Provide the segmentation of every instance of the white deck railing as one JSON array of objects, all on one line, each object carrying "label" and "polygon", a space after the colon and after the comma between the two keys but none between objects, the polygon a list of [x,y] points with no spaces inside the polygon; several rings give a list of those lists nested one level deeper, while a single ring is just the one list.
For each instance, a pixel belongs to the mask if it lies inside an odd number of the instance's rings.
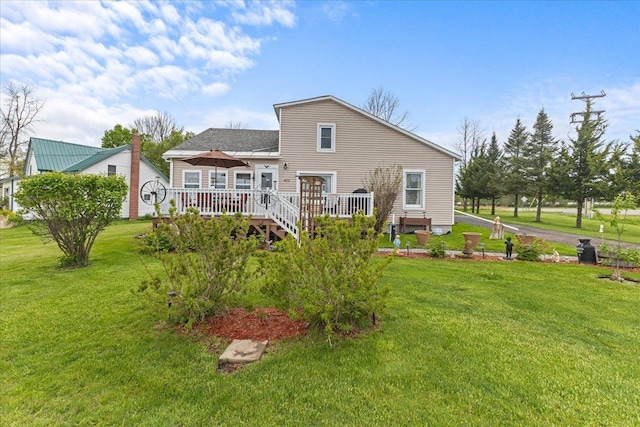
[{"label": "white deck railing", "polygon": [[[180,188],[169,188],[165,199],[159,207],[162,214],[168,214],[171,200],[173,200],[179,213],[184,213],[190,207],[197,209],[201,215],[212,216],[240,213],[247,215],[268,217],[278,223],[283,228],[297,237],[298,233],[296,224],[299,220],[299,192],[282,192],[274,190],[263,191],[253,190],[190,189]],[[324,213],[334,216],[349,218],[354,213],[361,211],[370,216],[373,212],[373,193],[334,193],[323,195],[322,205]]]}]

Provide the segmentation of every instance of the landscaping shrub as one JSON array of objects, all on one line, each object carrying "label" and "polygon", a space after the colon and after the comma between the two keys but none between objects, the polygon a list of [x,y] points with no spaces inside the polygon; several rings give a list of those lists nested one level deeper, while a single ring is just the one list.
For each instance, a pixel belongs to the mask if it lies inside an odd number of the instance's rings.
[{"label": "landscaping shrub", "polygon": [[444,241],[440,238],[436,239],[432,239],[428,244],[427,247],[429,251],[430,256],[438,258],[444,258],[446,254],[446,245]]},{"label": "landscaping shrub", "polygon": [[548,248],[546,243],[543,239],[536,238],[533,242],[529,243],[519,243],[519,242],[515,244],[515,252],[517,252],[517,259],[525,261],[541,261],[541,256]]},{"label": "landscaping shrub", "polygon": [[183,215],[178,215],[174,205],[170,210],[171,225],[159,224],[157,229],[152,232],[158,245],[156,249],[164,268],[164,278],[153,275],[139,287],[139,291],[168,306],[170,319],[186,324],[188,328],[195,322],[228,307],[231,300],[245,289],[257,273],[249,267],[249,260],[258,247],[258,240],[253,236],[248,236],[249,220],[240,214],[223,216],[218,218],[206,219],[202,218],[197,210],[191,208]]},{"label": "landscaping shrub", "polygon": [[321,329],[327,335],[330,345],[336,334],[350,333],[362,328],[371,327],[375,320],[375,316],[382,314],[387,302],[388,289],[377,284],[392,256],[372,262],[372,255],[377,252],[377,234],[374,229],[374,218],[361,215],[354,215],[351,222],[326,216],[317,219],[316,235],[313,239],[306,233],[302,233],[299,243],[290,236],[276,245],[276,251],[261,257],[260,264],[266,274],[263,292],[279,301],[280,307],[295,311],[300,309],[311,326]]},{"label": "landscaping shrub", "polygon": [[110,224],[121,217],[120,211],[127,194],[128,187],[122,176],[106,176],[95,174],[65,174],[58,171],[31,176],[24,179],[15,195],[15,199],[22,208],[21,213],[31,215],[39,220],[30,221],[27,226],[45,241],[54,240],[63,253],[59,263],[64,267],[86,267],[89,263],[89,254],[98,235]]}]

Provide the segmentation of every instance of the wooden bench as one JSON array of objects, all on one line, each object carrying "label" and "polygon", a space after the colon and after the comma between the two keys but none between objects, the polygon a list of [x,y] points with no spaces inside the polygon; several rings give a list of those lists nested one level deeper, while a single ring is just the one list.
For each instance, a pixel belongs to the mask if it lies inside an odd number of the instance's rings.
[{"label": "wooden bench", "polygon": [[409,217],[403,216],[405,217],[400,217],[400,232],[405,234],[407,225],[414,226],[422,226],[425,230],[432,231],[431,218],[415,218]]}]

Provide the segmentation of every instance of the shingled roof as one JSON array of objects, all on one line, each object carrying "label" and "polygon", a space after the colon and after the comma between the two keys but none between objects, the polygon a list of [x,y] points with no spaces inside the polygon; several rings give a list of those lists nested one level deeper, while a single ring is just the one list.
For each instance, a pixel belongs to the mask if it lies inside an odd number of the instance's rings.
[{"label": "shingled roof", "polygon": [[239,129],[217,128],[210,128],[171,149],[171,151],[200,151],[217,150],[231,152],[277,152],[279,143],[279,130],[259,130]]}]

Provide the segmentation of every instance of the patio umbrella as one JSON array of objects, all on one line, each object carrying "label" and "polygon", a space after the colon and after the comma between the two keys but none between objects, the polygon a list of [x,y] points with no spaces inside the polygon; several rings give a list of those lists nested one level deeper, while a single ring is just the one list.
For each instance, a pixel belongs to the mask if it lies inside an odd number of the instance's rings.
[{"label": "patio umbrella", "polygon": [[[195,166],[215,166],[215,179],[217,180],[217,167],[226,168],[231,168],[241,166],[249,167],[249,165],[245,162],[237,158],[218,150],[209,150],[211,151],[204,152],[197,155],[181,159],[183,161]],[[216,183],[214,180],[214,188]]]}]

